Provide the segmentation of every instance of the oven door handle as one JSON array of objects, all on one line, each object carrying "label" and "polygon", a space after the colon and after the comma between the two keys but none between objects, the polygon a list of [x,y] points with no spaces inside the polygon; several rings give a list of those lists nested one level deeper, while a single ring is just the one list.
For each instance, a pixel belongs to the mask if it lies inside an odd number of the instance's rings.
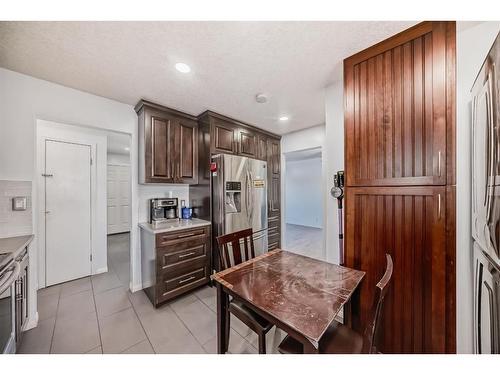
[{"label": "oven door handle", "polygon": [[20,273],[21,268],[19,263],[15,261],[11,275],[3,282],[0,279],[1,284],[0,285],[0,294],[1,294],[7,290],[15,281],[18,277]]}]

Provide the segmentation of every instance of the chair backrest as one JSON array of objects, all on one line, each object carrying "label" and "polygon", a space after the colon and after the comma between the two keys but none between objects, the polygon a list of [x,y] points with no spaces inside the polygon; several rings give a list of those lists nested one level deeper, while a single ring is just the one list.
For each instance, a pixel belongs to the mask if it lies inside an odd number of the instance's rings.
[{"label": "chair backrest", "polygon": [[[240,231],[224,235],[217,237],[217,241],[219,248],[220,266],[222,270],[236,265],[255,257],[253,237],[253,231],[251,227]],[[243,241],[243,250],[241,244]]]},{"label": "chair backrest", "polygon": [[386,261],[387,263],[384,275],[376,285],[376,289],[371,311],[371,315],[364,332],[364,338],[363,353],[372,353],[374,349],[374,340],[379,322],[384,299],[386,295],[392,278],[393,268],[393,264],[392,257],[388,254],[386,254]]}]

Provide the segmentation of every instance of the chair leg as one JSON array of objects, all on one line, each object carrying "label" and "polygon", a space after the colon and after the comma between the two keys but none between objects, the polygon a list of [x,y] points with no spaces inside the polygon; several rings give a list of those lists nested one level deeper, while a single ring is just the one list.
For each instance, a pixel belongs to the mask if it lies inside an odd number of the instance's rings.
[{"label": "chair leg", "polygon": [[227,353],[228,352],[230,333],[230,320],[231,314],[228,308],[227,312],[226,323],[226,336],[225,340],[226,344],[225,352]]},{"label": "chair leg", "polygon": [[263,332],[262,332],[258,334],[258,340],[259,354],[266,354],[266,334]]}]

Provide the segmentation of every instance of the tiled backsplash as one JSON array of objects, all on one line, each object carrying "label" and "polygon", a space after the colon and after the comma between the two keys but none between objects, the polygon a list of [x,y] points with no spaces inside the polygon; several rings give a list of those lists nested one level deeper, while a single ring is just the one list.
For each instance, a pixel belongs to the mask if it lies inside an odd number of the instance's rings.
[{"label": "tiled backsplash", "polygon": [[[32,189],[32,183],[29,181],[16,181],[0,180],[0,238],[14,236],[29,234],[33,234],[32,219],[32,201],[31,197]],[[27,209],[24,211],[12,211],[12,198],[17,196],[27,196]]]}]

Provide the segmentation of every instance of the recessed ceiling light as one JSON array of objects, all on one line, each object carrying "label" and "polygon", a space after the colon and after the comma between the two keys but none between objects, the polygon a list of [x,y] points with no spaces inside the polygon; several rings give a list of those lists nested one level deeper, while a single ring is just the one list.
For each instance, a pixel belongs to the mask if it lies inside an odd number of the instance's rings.
[{"label": "recessed ceiling light", "polygon": [[279,116],[279,121],[288,121],[289,119],[289,117],[285,116],[281,116],[280,118]]},{"label": "recessed ceiling light", "polygon": [[187,64],[180,62],[175,64],[175,67],[179,72],[184,73],[188,73],[192,70],[191,69]]},{"label": "recessed ceiling light", "polygon": [[131,149],[128,147],[123,148],[126,150],[124,151],[128,151]]}]

